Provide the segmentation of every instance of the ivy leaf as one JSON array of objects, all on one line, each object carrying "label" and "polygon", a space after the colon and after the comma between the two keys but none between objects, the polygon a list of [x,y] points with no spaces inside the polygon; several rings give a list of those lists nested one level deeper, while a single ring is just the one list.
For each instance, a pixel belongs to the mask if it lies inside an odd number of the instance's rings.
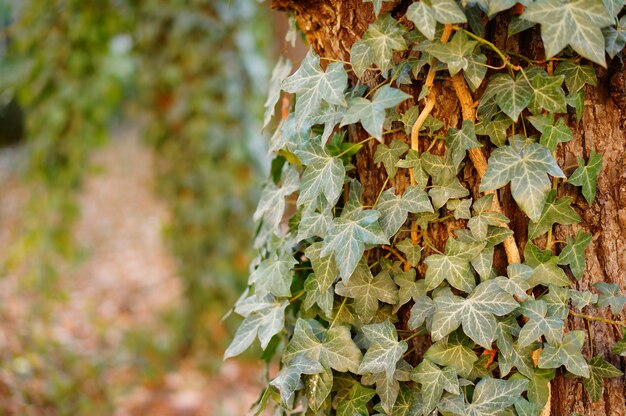
[{"label": "ivy leaf", "polygon": [[250,346],[258,335],[262,349],[265,349],[273,336],[281,331],[284,325],[284,313],[285,309],[290,303],[286,300],[279,300],[270,295],[260,298],[254,295],[248,299],[250,299],[247,312],[244,320],[237,330],[233,340],[227,349],[224,354],[224,359],[230,358],[240,354]]},{"label": "ivy leaf", "polygon": [[482,147],[481,143],[477,141],[474,125],[471,121],[465,120],[462,124],[462,128],[458,130],[454,128],[449,129],[446,139],[446,144],[450,152],[451,157],[454,164],[457,169],[464,158],[468,149]]},{"label": "ivy leaf", "polygon": [[378,16],[380,13],[382,6],[383,2],[388,2],[392,0],[363,0],[364,3],[372,3],[375,15]]},{"label": "ivy leaf", "polygon": [[329,64],[325,72],[320,68],[320,57],[311,49],[302,62],[299,69],[292,75],[283,81],[282,89],[290,93],[296,93],[296,101],[295,110],[296,120],[298,125],[303,125],[309,117],[319,111],[323,101],[331,104],[346,106],[346,101],[344,97],[344,91],[346,90],[348,77],[342,63],[336,62]]},{"label": "ivy leaf", "polygon": [[622,16],[618,23],[615,27],[611,26],[606,27],[602,29],[603,34],[605,38],[605,48],[607,52],[612,59],[616,56],[623,50],[626,45],[626,17]]},{"label": "ivy leaf", "polygon": [[461,184],[456,176],[452,176],[440,181],[439,180],[435,181],[433,176],[433,184],[428,192],[428,194],[432,200],[433,206],[436,210],[442,207],[451,199],[463,198],[469,195],[469,190]]},{"label": "ivy leaf", "polygon": [[292,64],[289,59],[281,56],[279,60],[274,68],[269,82],[267,99],[264,105],[265,109],[263,125],[262,127],[265,128],[271,120],[274,114],[276,104],[280,98],[281,84],[284,79],[288,76],[292,68]]},{"label": "ivy leaf", "polygon": [[338,200],[342,190],[345,176],[345,169],[343,163],[340,158],[329,156],[324,148],[316,141],[311,141],[301,149],[297,149],[295,153],[306,167],[302,176],[299,196],[297,202],[298,205],[311,205],[312,208],[316,208],[319,195],[323,195],[330,206],[334,206]]},{"label": "ivy leaf", "polygon": [[429,40],[433,40],[435,36],[437,22],[434,10],[424,2],[419,1],[411,4],[406,11],[406,18],[414,23],[415,27]]},{"label": "ivy leaf", "polygon": [[605,361],[601,355],[597,355],[592,358],[589,366],[590,372],[590,377],[583,380],[583,384],[589,396],[593,402],[599,401],[602,397],[604,390],[604,378],[620,377],[624,375],[622,371],[619,370],[611,364]]},{"label": "ivy leaf", "polygon": [[623,309],[626,304],[626,296],[620,294],[618,285],[605,282],[600,282],[593,285],[600,293],[598,301],[598,307],[610,307],[613,315],[618,316],[620,315]]},{"label": "ivy leaf", "polygon": [[498,147],[500,147],[506,144],[507,136],[507,131],[513,123],[509,117],[500,112],[489,121],[482,121],[477,124],[475,128],[478,135],[485,135],[489,136],[491,142]]},{"label": "ivy leaf", "polygon": [[504,380],[489,378],[484,378],[475,386],[472,403],[468,407],[469,413],[482,416],[487,416],[500,414],[500,412],[513,404],[525,390],[529,380],[521,379],[512,379]]},{"label": "ivy leaf", "polygon": [[418,328],[426,321],[431,319],[435,312],[435,307],[432,299],[424,294],[419,296],[415,298],[415,302],[410,312],[410,317],[408,323],[409,329],[413,330]]},{"label": "ivy leaf", "polygon": [[546,58],[550,59],[557,54],[569,44],[580,55],[598,64],[605,66],[604,47],[604,39],[600,28],[611,25],[612,21],[601,1],[589,0],[577,0],[569,2],[562,2],[558,0],[546,0],[539,2],[534,2],[528,5],[521,17],[527,20],[541,24],[541,34],[546,52]]},{"label": "ivy leaf", "polygon": [[380,272],[376,277],[373,277],[368,266],[364,261],[359,264],[348,282],[340,281],[335,287],[335,292],[342,296],[353,298],[356,312],[360,319],[365,323],[370,322],[379,308],[378,300],[393,305],[398,302],[398,289],[388,272],[384,271]]},{"label": "ivy leaf", "polygon": [[455,369],[460,376],[464,377],[468,377],[472,370],[474,363],[478,358],[472,349],[474,344],[466,337],[460,331],[456,331],[446,339],[442,339],[431,346],[424,355],[424,359],[428,359],[434,363],[444,367],[450,367]]},{"label": "ivy leaf", "polygon": [[528,282],[533,287],[539,285],[549,286],[549,285],[566,287],[570,285],[569,279],[563,270],[557,265],[558,257],[552,257],[550,260],[537,266],[534,270]]},{"label": "ivy leaf", "polygon": [[472,292],[475,286],[475,278],[472,272],[469,260],[461,256],[441,254],[434,254],[427,257],[424,262],[427,266],[425,277],[426,290],[429,291],[435,288],[445,280],[449,282],[451,286],[468,293]]},{"label": "ivy leaf", "polygon": [[399,287],[398,296],[399,294],[399,300],[394,309],[396,310],[401,306],[405,304],[411,299],[416,300],[418,297],[426,294],[424,279],[415,280],[416,276],[415,269],[411,268],[410,270],[403,272],[394,274],[394,281]]},{"label": "ivy leaf", "polygon": [[369,347],[359,367],[358,374],[385,372],[387,380],[392,380],[393,378],[397,363],[402,359],[402,355],[407,351],[408,345],[403,341],[398,341],[398,338],[395,326],[386,320],[381,323],[366,325],[362,328],[363,333],[369,342]]},{"label": "ivy leaf", "polygon": [[330,209],[326,209],[320,213],[310,206],[307,206],[303,211],[298,226],[298,230],[296,240],[299,241],[313,237],[325,238],[329,227],[332,222],[332,214]]},{"label": "ivy leaf", "polygon": [[464,333],[484,348],[491,349],[491,344],[496,337],[497,322],[494,316],[503,316],[513,311],[519,306],[512,296],[501,289],[495,281],[489,280],[478,285],[473,293],[466,299],[455,296],[440,296],[435,299],[436,310],[433,321],[432,339],[436,341],[455,330],[462,323]]},{"label": "ivy leaf", "polygon": [[539,368],[557,368],[564,365],[569,372],[576,375],[587,378],[589,377],[589,367],[581,352],[584,341],[584,333],[581,331],[572,331],[564,335],[563,342],[555,345],[544,343],[544,348],[540,354],[538,364]]},{"label": "ivy leaf", "polygon": [[585,233],[579,230],[574,240],[569,235],[567,238],[567,244],[561,252],[559,256],[558,264],[565,265],[569,265],[572,272],[579,281],[583,275],[585,267],[585,251],[591,241],[592,237],[592,233]]},{"label": "ivy leaf", "polygon": [[536,368],[534,372],[533,377],[531,377],[527,386],[527,395],[530,402],[534,404],[539,409],[543,409],[550,397],[550,381],[554,378],[555,374],[554,370]]},{"label": "ivy leaf", "polygon": [[437,407],[444,390],[454,394],[460,394],[459,383],[456,372],[453,368],[449,367],[440,368],[429,360],[425,359],[411,372],[411,379],[416,382],[422,385],[423,414],[428,414]]},{"label": "ivy leaf", "polygon": [[548,314],[559,317],[561,319],[565,319],[569,313],[569,305],[570,293],[568,289],[556,286],[549,286],[549,292],[540,298],[548,304]]},{"label": "ivy leaf", "polygon": [[253,221],[259,221],[262,217],[273,230],[278,229],[285,210],[285,198],[299,189],[299,176],[295,168],[289,168],[283,174],[283,182],[281,187],[277,187],[271,179],[262,192],[261,197],[256,210],[253,215]]},{"label": "ivy leaf", "polygon": [[592,293],[588,291],[581,291],[570,289],[570,296],[575,308],[581,310],[588,305],[596,303],[598,299],[598,295]]},{"label": "ivy leaf", "polygon": [[410,149],[404,159],[397,162],[396,166],[402,168],[406,168],[413,169],[413,174],[418,186],[422,189],[426,187],[429,177],[424,168],[419,152],[412,149]]},{"label": "ivy leaf", "polygon": [[342,398],[338,403],[337,410],[337,416],[368,416],[369,414],[367,407],[367,403],[376,395],[375,390],[364,387],[360,383],[355,383],[349,391],[347,396]]},{"label": "ivy leaf", "polygon": [[386,236],[389,238],[396,234],[399,229],[406,220],[409,212],[415,213],[430,212],[434,212],[430,201],[426,193],[415,186],[409,186],[402,197],[395,195],[393,188],[386,190],[381,196],[376,208],[380,213],[380,218],[379,222]]},{"label": "ivy leaf", "polygon": [[379,213],[374,210],[363,210],[359,208],[352,212],[345,210],[339,218],[335,218],[324,241],[324,246],[320,255],[325,256],[331,253],[335,253],[335,259],[341,259],[338,265],[342,279],[347,280],[353,272],[364,253],[365,248],[365,244],[388,244],[388,241],[378,223]]},{"label": "ivy leaf", "polygon": [[368,386],[376,384],[376,392],[380,399],[380,405],[386,414],[391,414],[394,405],[400,391],[400,384],[397,379],[394,378],[390,380],[386,378],[385,372],[374,374],[369,373],[365,374],[361,377],[361,384]]},{"label": "ivy leaf", "polygon": [[532,344],[544,334],[547,341],[552,344],[557,344],[562,341],[563,331],[563,320],[557,317],[552,316],[548,316],[548,307],[545,301],[541,300],[531,300],[524,302],[521,306],[521,312],[528,320],[522,328],[519,335],[518,344],[522,348]]},{"label": "ivy leaf", "polygon": [[602,155],[596,154],[594,150],[592,150],[587,164],[585,165],[583,158],[579,157],[577,159],[578,163],[578,167],[568,179],[568,183],[582,187],[582,192],[588,204],[592,204],[595,198],[597,179],[602,167]]},{"label": "ivy leaf", "polygon": [[450,41],[444,44],[439,41],[426,44],[425,51],[436,58],[440,61],[447,64],[450,75],[454,75],[461,70],[468,68],[469,62],[469,58],[479,42],[470,40],[464,32],[458,31]]},{"label": "ivy leaf", "polygon": [[537,130],[542,133],[540,139],[540,143],[548,148],[551,152],[555,151],[559,143],[567,142],[571,140],[573,136],[571,131],[565,122],[564,118],[560,118],[554,125],[554,117],[551,113],[549,116],[540,115],[527,117],[528,119]]},{"label": "ivy leaf", "polygon": [[310,375],[306,375],[303,377],[305,386],[305,390],[307,395],[308,405],[315,411],[319,410],[330,393],[333,385],[333,373],[331,369],[324,369],[323,371],[317,374]]},{"label": "ivy leaf", "polygon": [[254,285],[257,296],[263,297],[269,293],[278,297],[287,297],[291,295],[290,287],[293,277],[291,270],[298,262],[289,254],[282,254],[280,257],[263,260],[250,276],[249,283]]},{"label": "ivy leaf", "polygon": [[[491,206],[491,202],[493,199],[493,195],[486,195],[474,203],[474,216],[471,217],[468,222],[468,227],[477,238],[483,240],[487,237],[488,227],[491,226],[501,227],[508,223],[509,219],[501,213],[489,210]],[[485,206],[480,206],[483,202]]]},{"label": "ivy leaf", "polygon": [[584,91],[580,91],[572,94],[566,97],[566,101],[569,107],[574,108],[578,122],[582,121],[582,116],[584,108],[584,99],[585,95]]},{"label": "ivy leaf", "polygon": [[431,2],[431,6],[435,13],[437,21],[444,24],[463,23],[467,21],[465,15],[458,5],[455,0],[438,0],[440,1]]},{"label": "ivy leaf", "polygon": [[324,369],[320,363],[303,356],[296,356],[288,366],[283,367],[276,378],[269,383],[269,384],[280,392],[281,404],[289,409],[293,400],[295,391],[303,386],[301,380],[301,374],[316,374],[322,372]]},{"label": "ivy leaf", "polygon": [[520,149],[510,146],[503,146],[493,151],[488,161],[488,169],[481,181],[480,191],[496,190],[511,182],[511,189],[513,197],[522,210],[529,216],[532,221],[538,221],[549,191],[551,184],[546,172],[560,178],[565,176],[547,148],[539,144],[531,143]]},{"label": "ivy leaf", "polygon": [[350,100],[349,107],[342,120],[341,126],[360,122],[364,129],[371,135],[376,138],[379,142],[383,143],[382,134],[385,115],[385,109],[394,107],[411,96],[398,89],[392,88],[385,84],[375,92],[372,101],[361,97],[357,97]]},{"label": "ivy leaf", "polygon": [[570,225],[580,223],[580,218],[576,212],[571,206],[572,198],[568,196],[562,198],[556,199],[556,191],[552,190],[549,194],[538,221],[529,223],[528,235],[528,239],[533,239],[546,233],[551,229],[554,224]]},{"label": "ivy leaf", "polygon": [[304,307],[309,310],[314,304],[318,304],[321,310],[328,316],[332,314],[333,296],[332,286],[338,276],[339,272],[332,254],[323,258],[320,254],[322,247],[322,242],[315,242],[306,249],[305,254],[310,260],[314,273],[309,275],[304,284],[304,288],[306,295],[304,301]]},{"label": "ivy leaf", "polygon": [[379,144],[374,154],[374,163],[383,163],[389,178],[393,179],[397,171],[397,164],[400,158],[409,148],[407,144],[397,140],[393,140],[388,148],[383,142]]},{"label": "ivy leaf", "polygon": [[556,75],[563,75],[565,78],[565,83],[570,94],[576,93],[582,89],[587,83],[595,87],[597,84],[596,72],[591,65],[581,65],[569,60],[559,63],[554,73]]},{"label": "ivy leaf", "polygon": [[377,18],[377,20],[369,26],[362,38],[354,43],[351,49],[350,56],[350,60],[353,69],[357,77],[361,78],[363,74],[372,64],[376,64],[384,75],[393,65],[392,61],[393,51],[402,51],[408,49],[404,36],[407,30],[388,14],[383,14]]},{"label": "ivy leaf", "polygon": [[522,348],[516,343],[512,345],[508,355],[500,353],[498,365],[502,376],[507,375],[514,366],[520,373],[531,379],[535,371],[532,356],[533,352],[538,348],[534,343]]},{"label": "ivy leaf", "polygon": [[526,293],[532,286],[527,282],[533,273],[533,269],[529,266],[517,263],[507,266],[507,272],[508,278],[501,276],[497,277],[496,281],[500,288],[506,292],[521,299],[525,299],[529,297]]},{"label": "ivy leaf", "polygon": [[625,334],[620,341],[616,342],[613,346],[611,350],[613,353],[622,356],[626,356],[626,334]]},{"label": "ivy leaf", "polygon": [[487,58],[484,54],[474,53],[468,58],[468,64],[467,68],[463,72],[464,77],[468,83],[472,91],[476,91],[481,85],[483,80],[487,73]]},{"label": "ivy leaf", "polygon": [[529,76],[532,89],[532,98],[528,106],[530,110],[533,114],[539,114],[543,108],[552,113],[562,113],[566,112],[566,103],[565,94],[561,87],[565,77],[564,75],[557,75],[549,76],[544,70],[538,70]]},{"label": "ivy leaf", "polygon": [[344,372],[348,371],[356,373],[362,358],[361,351],[352,339],[349,327],[339,325],[327,330],[318,329],[317,335],[314,331],[311,321],[298,318],[292,338],[286,348],[283,357],[283,362],[288,366],[298,356],[303,356],[320,363],[325,368],[331,368],[340,372]]},{"label": "ivy leaf", "polygon": [[410,263],[413,268],[419,263],[421,256],[422,248],[416,244],[414,245],[411,239],[408,238],[403,240],[396,244],[396,248],[402,252],[406,256],[406,260]]},{"label": "ivy leaf", "polygon": [[533,88],[523,76],[519,75],[514,79],[510,76],[506,74],[497,74],[490,79],[490,87],[496,91],[495,96],[495,101],[503,112],[516,123],[520,113],[530,104],[533,97]]}]

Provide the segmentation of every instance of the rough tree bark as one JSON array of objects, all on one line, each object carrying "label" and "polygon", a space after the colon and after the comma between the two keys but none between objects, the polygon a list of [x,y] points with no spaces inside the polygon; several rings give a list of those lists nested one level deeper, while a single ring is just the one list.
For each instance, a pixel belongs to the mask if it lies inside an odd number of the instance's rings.
[{"label": "rough tree bark", "polygon": [[[580,290],[589,290],[594,283],[602,281],[618,284],[622,290],[626,290],[626,72],[614,61],[607,70],[598,66],[598,86],[586,88],[585,110],[580,124],[572,113],[568,117],[569,125],[574,133],[574,139],[558,150],[557,158],[561,167],[576,164],[576,156],[588,157],[592,149],[603,155],[604,167],[599,179],[595,203],[590,207],[575,188],[565,185],[562,192],[575,198],[573,204],[583,221],[576,227],[594,234],[587,252],[587,264],[584,276],[575,286]],[[272,7],[293,14],[308,43],[320,56],[349,61],[351,45],[360,38],[375,17],[371,3],[364,3],[360,0],[273,0]],[[603,398],[595,404],[586,399],[581,379],[567,379],[559,375],[552,383],[551,415],[566,416],[575,411],[587,416],[626,416],[626,377],[607,380]],[[566,325],[568,330],[580,329],[588,333],[584,354],[602,354],[607,361],[624,371],[626,367],[626,360],[610,352],[610,347],[621,337],[615,328],[600,322],[592,322],[589,326],[583,319],[570,317]],[[538,27],[507,39],[508,17],[499,15],[488,24],[486,37],[503,49],[514,51],[521,50],[532,58],[544,58]],[[372,204],[384,183],[386,176],[384,169],[372,162],[377,143],[369,142],[356,157],[357,174],[364,187],[365,204]],[[439,92],[433,115],[445,122],[447,127],[458,127],[462,121],[460,105],[449,80],[444,79],[436,81]],[[518,246],[522,251],[526,242],[528,220],[510,197],[508,186],[498,192],[504,212],[510,219]],[[464,223],[451,221],[429,229],[434,242],[440,249],[450,233]],[[384,1],[382,12],[389,12],[405,26],[413,25],[402,17],[411,1]],[[476,172],[469,161],[461,175],[476,197],[478,185]],[[388,184],[402,191],[409,182],[408,176],[399,175]],[[555,235],[560,241],[573,232],[570,227],[556,226]],[[411,342],[419,343],[415,359],[429,346],[429,340],[416,337]],[[496,256],[494,265],[502,272],[506,265],[506,258],[502,249]],[[350,130],[351,141],[356,142],[368,136],[359,127]],[[416,84],[403,90],[417,97],[422,86]],[[385,138],[410,142],[410,138],[401,133]],[[589,314],[610,317],[608,311],[585,310]],[[408,309],[400,309],[401,322],[406,322]],[[626,313],[622,313],[621,319],[626,319]],[[424,270],[418,270],[423,276]]]}]

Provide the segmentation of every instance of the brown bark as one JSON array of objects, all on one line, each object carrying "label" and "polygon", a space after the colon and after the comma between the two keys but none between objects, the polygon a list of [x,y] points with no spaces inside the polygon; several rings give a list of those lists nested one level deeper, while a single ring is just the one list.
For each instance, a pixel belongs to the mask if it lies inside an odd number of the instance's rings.
[{"label": "brown bark", "polygon": [[[573,141],[559,147],[557,158],[561,166],[576,164],[576,156],[583,156],[586,161],[592,149],[603,155],[604,167],[599,179],[596,200],[592,206],[588,206],[578,189],[568,185],[560,187],[560,193],[574,196],[574,206],[583,220],[577,227],[555,227],[555,237],[561,240],[581,229],[593,233],[593,239],[587,253],[587,265],[584,277],[572,286],[580,290],[589,290],[594,283],[602,281],[618,284],[622,291],[626,291],[626,72],[615,65],[607,70],[598,67],[598,87],[587,87],[584,114],[580,124],[573,113],[566,116],[574,135]],[[320,56],[349,61],[350,46],[362,36],[370,22],[375,19],[371,3],[364,3],[360,0],[273,0],[272,7],[293,13],[309,44]],[[566,379],[559,374],[552,384],[551,415],[566,416],[575,411],[587,416],[626,416],[626,378],[614,378],[607,381],[603,399],[593,404],[583,391],[581,379]],[[626,373],[626,360],[611,353],[610,348],[619,338],[619,333],[609,325],[594,321],[588,326],[582,319],[570,317],[566,325],[568,330],[580,329],[588,333],[584,354],[588,357],[599,354]],[[543,50],[537,28],[511,38],[506,37],[508,16],[497,16],[488,26],[487,37],[503,49],[522,52],[529,57],[543,58]],[[369,142],[356,156],[357,176],[364,186],[365,204],[371,204],[376,198],[386,178],[384,170],[372,162],[377,143]],[[445,122],[447,127],[458,127],[462,119],[460,106],[450,80],[436,81],[439,92],[432,115]],[[526,241],[528,220],[517,207],[507,187],[498,192],[504,213],[510,218],[518,246],[522,251]],[[452,221],[433,225],[429,233],[440,250],[451,232],[464,223]],[[383,12],[389,12],[400,20],[410,2],[397,0],[383,3]],[[469,161],[461,176],[476,197],[478,183],[477,172]],[[390,183],[401,192],[409,182],[408,175],[400,174]],[[507,261],[502,249],[496,253],[495,266],[501,273]],[[359,127],[350,126],[351,141],[361,140],[367,136]],[[611,312],[588,307],[583,313],[609,317]],[[410,144],[410,138],[401,133],[385,137],[386,144],[392,139],[402,140]],[[417,97],[422,85],[402,89]],[[424,344],[417,351],[426,349],[428,341],[416,337],[412,341]],[[411,22],[401,19],[401,23],[411,26]],[[619,319],[626,319],[624,311]],[[400,316],[406,315],[401,308]]]}]

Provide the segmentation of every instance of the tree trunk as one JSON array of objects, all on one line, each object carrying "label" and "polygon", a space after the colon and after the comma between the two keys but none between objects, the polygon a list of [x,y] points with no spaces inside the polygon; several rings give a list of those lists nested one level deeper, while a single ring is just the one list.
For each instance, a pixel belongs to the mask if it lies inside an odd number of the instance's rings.
[{"label": "tree trunk", "polygon": [[[603,170],[599,177],[596,200],[592,206],[588,205],[577,189],[569,185],[562,187],[562,192],[574,197],[573,206],[583,219],[577,228],[593,233],[593,239],[587,251],[587,263],[584,277],[576,283],[576,289],[587,290],[595,283],[601,281],[618,284],[623,292],[626,287],[626,71],[615,62],[607,70],[597,66],[598,87],[587,86],[584,113],[580,123],[572,113],[568,117],[569,125],[574,133],[574,139],[558,148],[557,159],[561,167],[576,164],[576,156],[583,156],[586,161],[592,149],[603,156]],[[310,46],[322,57],[349,61],[351,45],[362,36],[369,24],[375,20],[372,3],[364,3],[360,0],[274,0],[271,7],[293,13]],[[603,398],[595,404],[585,398],[581,379],[567,379],[558,375],[552,383],[551,415],[568,416],[574,411],[585,415],[626,416],[626,377],[607,379]],[[569,317],[566,330],[579,329],[588,333],[583,353],[588,357],[599,354],[623,372],[626,368],[626,359],[611,353],[610,348],[621,336],[612,326],[599,322],[588,323],[580,318]],[[543,59],[543,49],[537,27],[507,39],[508,17],[499,15],[487,25],[486,38],[505,50],[519,51],[532,58]],[[372,205],[385,182],[386,176],[384,168],[372,162],[377,143],[370,141],[356,155],[357,176],[364,186],[365,204]],[[462,119],[460,105],[449,80],[437,81],[439,92],[433,115],[446,123],[446,127],[459,127]],[[510,227],[515,233],[515,238],[521,252],[526,242],[528,219],[517,207],[507,186],[498,193],[504,212],[511,220]],[[429,229],[435,245],[442,250],[446,239],[453,230],[466,224],[461,221],[447,221]],[[384,1],[381,13],[389,12],[404,25],[411,28],[412,24],[402,17],[411,1]],[[470,161],[460,174],[476,198],[479,181]],[[409,183],[408,175],[399,174],[388,184],[401,192]],[[556,226],[555,237],[561,241],[576,231],[569,227]],[[350,130],[351,141],[357,142],[368,136],[361,128],[352,126]],[[507,265],[503,250],[495,255],[494,266],[502,273]],[[587,307],[583,313],[610,318],[610,312]],[[410,341],[425,344],[417,347],[416,359],[428,346],[428,342],[418,337]],[[388,144],[392,138],[410,143],[410,138],[402,133],[396,133],[385,139]],[[416,83],[411,88],[401,87],[417,98],[422,86]],[[400,312],[401,323],[408,319],[408,309],[402,308]],[[622,312],[620,319],[626,319],[626,313]],[[405,105],[415,105],[410,99]],[[378,82],[373,78],[370,87]],[[425,272],[418,268],[418,275]]]}]

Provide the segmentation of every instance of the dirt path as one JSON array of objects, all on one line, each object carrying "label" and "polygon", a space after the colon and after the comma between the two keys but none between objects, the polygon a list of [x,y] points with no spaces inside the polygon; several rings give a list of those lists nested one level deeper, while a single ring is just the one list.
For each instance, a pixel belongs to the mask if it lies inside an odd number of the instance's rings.
[{"label": "dirt path", "polygon": [[[149,151],[138,143],[136,130],[126,129],[117,134],[107,147],[97,152],[93,161],[102,171],[87,180],[80,201],[82,216],[76,230],[78,242],[87,250],[88,258],[77,267],[59,278],[59,291],[67,298],[47,308],[45,319],[33,318],[32,313],[43,299],[20,284],[20,276],[7,276],[0,281],[0,414],[47,415],[75,414],[129,416],[150,414],[160,416],[220,416],[243,415],[259,391],[259,373],[257,369],[237,362],[227,362],[219,376],[209,377],[197,369],[193,362],[178,363],[164,375],[151,379],[148,384],[141,376],[143,356],[171,340],[170,327],[163,324],[163,315],[181,305],[181,290],[174,263],[162,240],[161,231],[168,218],[167,207],[153,195],[152,159]],[[17,165],[19,150],[0,152],[0,248],[9,243],[24,200],[24,191],[13,173]],[[49,392],[50,373],[57,371],[70,378],[84,375],[84,365],[95,374],[99,385],[88,391],[90,380],[71,380],[76,387],[70,393],[100,396],[105,411],[98,413],[92,404],[65,414],[55,402],[67,399],[65,393],[53,395]],[[127,349],[129,335],[138,331],[148,334],[150,349],[143,352],[141,344]],[[49,347],[43,348],[40,343],[56,346],[51,354]],[[57,360],[57,350],[62,350],[64,360]],[[65,353],[72,359],[65,364]]]}]

